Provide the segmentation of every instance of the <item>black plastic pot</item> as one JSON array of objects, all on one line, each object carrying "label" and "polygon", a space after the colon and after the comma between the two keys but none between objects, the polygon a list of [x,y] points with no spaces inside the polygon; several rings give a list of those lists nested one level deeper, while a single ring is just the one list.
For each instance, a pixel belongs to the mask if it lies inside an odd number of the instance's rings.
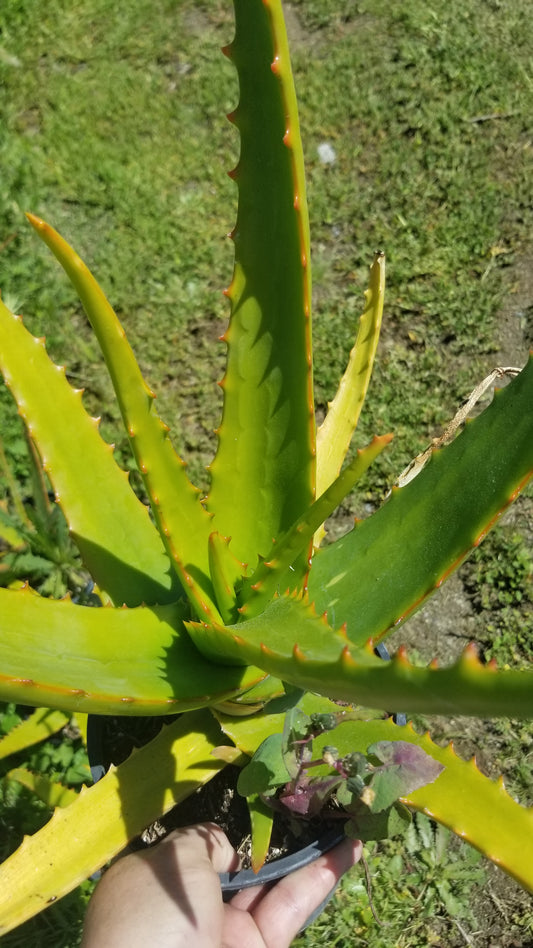
[{"label": "black plastic pot", "polygon": [[[228,901],[240,890],[259,885],[272,885],[289,874],[312,863],[339,843],[345,838],[342,824],[333,828],[328,828],[300,850],[266,863],[258,873],[248,869],[219,874],[224,901]],[[96,782],[104,776],[110,764],[105,746],[105,726],[109,718],[89,715],[87,733],[87,746],[92,778]],[[336,885],[323,901],[306,921],[301,932],[318,917],[332,897],[335,891]],[[130,719],[125,719],[128,724]]]},{"label": "black plastic pot", "polygon": [[342,827],[327,831],[321,836],[298,852],[280,858],[264,865],[261,870],[257,873],[250,869],[220,874],[221,883],[226,901],[238,891],[260,884],[271,884],[291,873],[310,864],[342,841],[345,837]]}]

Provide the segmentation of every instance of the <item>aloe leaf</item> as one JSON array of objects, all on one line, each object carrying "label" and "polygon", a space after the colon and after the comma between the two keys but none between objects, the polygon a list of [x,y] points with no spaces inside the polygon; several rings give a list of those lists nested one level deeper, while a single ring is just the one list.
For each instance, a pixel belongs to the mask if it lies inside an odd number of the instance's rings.
[{"label": "aloe leaf", "polygon": [[[377,252],[370,270],[369,288],[365,291],[365,307],[361,316],[355,345],[351,351],[348,365],[332,402],[328,404],[328,411],[322,425],[318,428],[316,441],[317,461],[316,474],[318,495],[324,492],[338,475],[355,431],[371,378],[381,327],[385,286],[385,255],[381,252]],[[314,545],[319,545],[325,531],[318,530]]]},{"label": "aloe leaf", "polygon": [[177,712],[221,701],[253,685],[264,676],[260,670],[220,667],[202,659],[183,627],[184,604],[126,609],[103,608],[97,609],[73,604],[69,601],[44,599],[27,590],[13,591],[0,589],[0,698],[20,703],[49,706],[69,711],[127,715],[157,715]]},{"label": "aloe leaf", "polygon": [[351,703],[391,711],[418,712],[428,714],[460,714],[486,717],[502,715],[526,718],[533,718],[533,673],[515,670],[496,671],[492,665],[484,666],[479,662],[475,648],[468,647],[454,665],[447,668],[415,667],[407,659],[404,650],[399,650],[390,662],[384,662],[375,656],[371,645],[365,648],[352,647],[344,632],[334,632],[327,624],[325,617],[319,618],[312,607],[296,597],[282,597],[274,600],[261,615],[230,627],[216,627],[192,622],[186,625],[198,648],[208,657],[214,660],[255,664],[271,674],[297,687]]},{"label": "aloe leaf", "polygon": [[112,456],[112,447],[103,441],[98,431],[98,422],[88,416],[82,405],[82,393],[74,391],[67,382],[63,369],[53,364],[45,351],[44,340],[34,338],[0,300],[0,369],[17,402],[30,436],[38,448],[44,469],[50,478],[72,534],[87,568],[99,586],[118,604],[136,605],[143,601],[164,602],[175,600],[181,593],[181,587],[146,508],[136,497],[129,484],[127,474],[118,467]]},{"label": "aloe leaf", "polygon": [[78,728],[80,735],[82,741],[85,748],[87,747],[87,736],[88,718],[88,714],[80,711],[77,711],[73,716],[73,721],[74,725]]},{"label": "aloe leaf", "polygon": [[308,582],[309,595],[319,613],[327,612],[332,626],[346,623],[349,640],[359,646],[371,637],[376,642],[395,628],[423,603],[481,540],[528,481],[533,470],[533,361],[531,357],[524,370],[504,389],[496,392],[492,404],[478,417],[468,423],[463,431],[450,445],[434,452],[427,466],[404,488],[393,488],[391,497],[374,515],[356,525],[350,533],[315,554]]},{"label": "aloe leaf", "polygon": [[251,717],[256,718],[258,712],[262,710],[266,703],[285,694],[285,688],[284,683],[266,674],[259,682],[241,693],[233,699],[223,702],[217,702],[214,711],[228,714],[233,718],[246,719]]},{"label": "aloe leaf", "polygon": [[[22,767],[10,770],[4,779],[18,782],[31,791],[50,808],[70,806],[78,797],[78,791],[64,786],[42,774],[36,774]],[[90,771],[87,765],[87,776],[90,781]]]},{"label": "aloe leaf", "polygon": [[[311,373],[309,236],[302,153],[294,89],[280,0],[235,0],[236,36],[226,51],[238,70],[241,100],[230,118],[241,134],[241,155],[234,174],[239,194],[237,223],[232,234],[235,246],[235,269],[227,294],[231,302],[231,320],[224,338],[228,346],[227,372],[221,384],[224,393],[223,418],[218,434],[218,451],[211,467],[212,484],[207,506],[214,514],[213,529],[231,538],[231,547],[237,558],[254,568],[258,554],[266,555],[274,537],[287,530],[312,501],[314,489],[314,414]],[[260,171],[261,187],[256,186]]]},{"label": "aloe leaf", "polygon": [[283,713],[276,714],[263,711],[253,715],[238,717],[223,713],[217,708],[214,712],[222,730],[235,744],[238,749],[251,758],[260,744],[273,734],[283,731],[284,717]]},{"label": "aloe leaf", "polygon": [[71,805],[55,812],[50,821],[33,836],[25,838],[18,850],[2,864],[0,894],[0,936],[30,918],[67,893],[120,852],[133,837],[139,834],[152,822],[214,776],[226,763],[212,756],[212,750],[220,741],[220,733],[210,713],[195,712],[181,717],[117,768],[113,767],[94,787],[82,791]]},{"label": "aloe leaf", "polygon": [[[252,757],[261,743],[274,734],[282,732],[284,727],[286,711],[296,705],[307,715],[316,714],[339,713],[339,706],[327,698],[315,694],[295,692],[294,696],[286,694],[269,702],[261,712],[245,717],[236,717],[230,714],[220,713],[217,708],[214,712],[222,730],[245,755]],[[360,710],[361,718],[366,721],[374,713],[365,708]],[[351,709],[351,716],[359,712]]]},{"label": "aloe leaf", "polygon": [[428,735],[417,735],[411,724],[400,727],[389,721],[349,722],[339,725],[334,734],[328,733],[324,739],[328,744],[334,742],[341,756],[354,751],[365,753],[370,745],[380,741],[404,741],[417,745],[445,768],[435,781],[402,797],[402,802],[421,811],[449,828],[480,851],[518,881],[523,886],[533,891],[533,865],[529,842],[533,837],[533,810],[520,805],[511,798],[505,789],[501,777],[496,783],[479,772],[474,759],[466,762],[457,756],[451,743],[443,749],[433,742]]},{"label": "aloe leaf", "polygon": [[[388,435],[376,438],[364,449],[357,451],[357,455],[325,491],[297,521],[286,534],[276,540],[266,559],[261,561],[254,573],[244,581],[239,597],[241,605],[239,611],[243,617],[249,617],[260,612],[280,589],[292,589],[301,585],[304,576],[298,566],[298,560],[308,547],[315,531],[334,511],[351,490],[372,462],[390,442],[393,436]],[[306,566],[308,571],[310,565],[307,561]]]},{"label": "aloe leaf", "polygon": [[61,711],[39,706],[30,715],[0,740],[0,759],[4,758],[27,748],[38,742],[43,740],[58,732],[70,722],[70,716]]},{"label": "aloe leaf", "polygon": [[237,607],[235,587],[245,569],[244,565],[235,558],[229,549],[229,539],[221,537],[216,531],[209,535],[208,546],[209,569],[216,597],[217,604],[224,622],[231,623],[237,619]]},{"label": "aloe leaf", "polygon": [[270,845],[274,819],[274,812],[271,807],[264,803],[259,795],[253,795],[247,798],[251,829],[251,866],[254,872],[259,872],[266,860]]},{"label": "aloe leaf", "polygon": [[151,503],[153,514],[168,553],[176,568],[184,588],[200,616],[206,615],[218,616],[209,574],[207,544],[211,526],[211,519],[199,501],[199,492],[187,478],[184,463],[176,453],[168,435],[168,429],[159,418],[154,408],[154,395],[146,383],[119,320],[100,287],[82,260],[56,231],[36,216],[27,214],[29,221],[60,263],[77,291],[98,340],[110,374],[132,448]]}]

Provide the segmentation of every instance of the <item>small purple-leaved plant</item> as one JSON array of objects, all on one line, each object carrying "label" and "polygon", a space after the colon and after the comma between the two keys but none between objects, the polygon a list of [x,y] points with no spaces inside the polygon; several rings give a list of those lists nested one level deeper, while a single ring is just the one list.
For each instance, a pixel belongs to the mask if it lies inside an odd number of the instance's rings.
[{"label": "small purple-leaved plant", "polygon": [[349,751],[345,754],[336,746],[325,743],[330,731],[336,731],[335,737],[342,736],[341,723],[356,719],[357,713],[350,710],[328,713],[307,715],[296,707],[286,713],[284,733],[271,735],[260,746],[250,762],[241,772],[237,789],[244,796],[260,795],[264,802],[278,811],[288,811],[298,818],[311,819],[321,816],[330,819],[344,819],[346,834],[364,840],[389,837],[399,831],[410,818],[409,811],[399,802],[402,797],[435,781],[445,768],[419,747],[405,741],[379,741],[370,745],[366,753]]}]

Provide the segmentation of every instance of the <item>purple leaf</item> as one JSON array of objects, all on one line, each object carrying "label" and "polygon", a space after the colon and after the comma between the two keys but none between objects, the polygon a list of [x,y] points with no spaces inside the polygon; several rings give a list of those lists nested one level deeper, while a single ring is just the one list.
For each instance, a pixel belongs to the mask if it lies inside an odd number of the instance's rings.
[{"label": "purple leaf", "polygon": [[289,784],[279,797],[280,801],[289,809],[300,816],[308,818],[312,818],[320,813],[324,805],[342,781],[339,776],[332,776],[321,779],[314,779],[304,778],[296,784]]},{"label": "purple leaf", "polygon": [[365,801],[373,812],[378,812],[387,808],[397,799],[435,781],[445,768],[416,745],[401,741],[380,741],[368,747],[368,753],[378,758],[382,763],[382,767],[377,767],[369,783]]}]

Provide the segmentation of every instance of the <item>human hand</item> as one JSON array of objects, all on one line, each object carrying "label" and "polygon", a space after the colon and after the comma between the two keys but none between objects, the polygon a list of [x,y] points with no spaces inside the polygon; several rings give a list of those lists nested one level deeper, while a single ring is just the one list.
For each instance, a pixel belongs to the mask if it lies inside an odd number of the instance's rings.
[{"label": "human hand", "polygon": [[361,857],[362,845],[359,841],[346,840],[313,863],[287,876],[272,887],[256,886],[239,892],[227,904],[223,903],[218,874],[239,868],[238,857],[222,830],[214,824],[206,823],[175,831],[151,849],[123,857],[105,873],[90,902],[85,925],[82,948],[185,948],[288,948],[307,919],[333,888],[344,872]]}]

